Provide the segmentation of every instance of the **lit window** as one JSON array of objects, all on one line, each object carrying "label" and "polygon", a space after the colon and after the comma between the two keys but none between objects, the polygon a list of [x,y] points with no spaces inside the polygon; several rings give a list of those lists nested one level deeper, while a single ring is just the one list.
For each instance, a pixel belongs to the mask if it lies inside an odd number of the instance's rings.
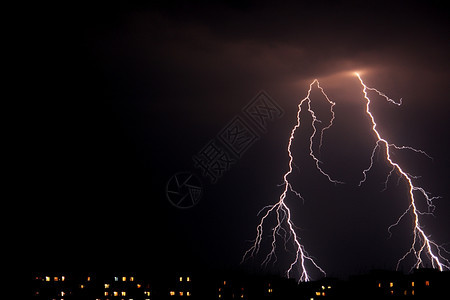
[{"label": "lit window", "polygon": [[381,283],[382,282],[378,283],[378,287],[381,288]]},{"label": "lit window", "polygon": [[428,280],[426,281],[425,282],[425,286],[430,286],[430,282]]},{"label": "lit window", "polygon": [[124,282],[128,279],[125,277],[126,276],[122,277],[122,281],[124,281]]},{"label": "lit window", "polygon": [[404,290],[404,296],[408,295],[407,294],[407,290]]},{"label": "lit window", "polygon": [[106,290],[104,293],[105,296],[108,296],[109,294],[108,290],[107,292]]},{"label": "lit window", "polygon": [[325,292],[322,292],[322,296],[325,296]]},{"label": "lit window", "polygon": [[55,276],[54,279],[54,281],[59,281],[59,278]]},{"label": "lit window", "polygon": [[64,296],[65,294],[65,292],[63,291],[61,291],[61,296]]},{"label": "lit window", "polygon": [[89,275],[87,278],[88,283],[90,280],[91,282],[91,277]]},{"label": "lit window", "polygon": [[326,288],[330,289],[333,287],[329,286]]},{"label": "lit window", "polygon": [[121,294],[122,296],[126,296],[126,292],[124,291],[122,291]]},{"label": "lit window", "polygon": [[391,289],[390,294],[393,295],[394,293],[393,289],[392,291]]},{"label": "lit window", "polygon": [[179,277],[179,281],[182,282],[183,278],[181,277]]},{"label": "lit window", "polygon": [[223,281],[223,285],[226,285],[226,281]]},{"label": "lit window", "polygon": [[321,286],[322,290],[325,290],[325,286]]},{"label": "lit window", "polygon": [[392,282],[390,282],[389,286],[392,287],[393,287],[394,283]]},{"label": "lit window", "polygon": [[80,286],[81,289],[84,289],[85,286],[82,284]]},{"label": "lit window", "polygon": [[189,275],[186,279],[187,282],[190,282],[190,278]]},{"label": "lit window", "polygon": [[180,296],[183,296],[184,293],[181,291],[179,293]]},{"label": "lit window", "polygon": [[169,292],[170,296],[174,296],[175,294],[175,292],[173,291],[171,291]]},{"label": "lit window", "polygon": [[314,293],[317,295],[315,296],[320,296],[322,294],[319,292]]},{"label": "lit window", "polygon": [[49,282],[50,281],[50,277],[48,276],[46,276],[45,279],[45,281]]},{"label": "lit window", "polygon": [[134,277],[130,277],[130,281],[134,281]]},{"label": "lit window", "polygon": [[[144,291],[144,295],[149,296],[150,296],[150,291]],[[173,292],[173,296],[175,294],[172,290],[170,293],[172,295]]]},{"label": "lit window", "polygon": [[137,284],[137,288],[141,288],[142,287],[141,284]]},{"label": "lit window", "polygon": [[219,293],[218,298],[222,298],[222,295],[220,294]]},{"label": "lit window", "polygon": [[118,292],[116,291],[114,291],[113,294],[114,296],[118,296]]},{"label": "lit window", "polygon": [[413,295],[414,297],[415,292],[416,291],[412,290],[411,295]]},{"label": "lit window", "polygon": [[242,300],[244,297],[244,295],[242,293],[240,297]]},{"label": "lit window", "polygon": [[273,291],[273,289],[269,288],[268,291],[270,293],[274,292]]},{"label": "lit window", "polygon": [[114,277],[114,279],[117,283],[118,279],[119,281],[118,277]]},{"label": "lit window", "polygon": [[191,296],[190,292],[188,290],[186,293],[186,296]]},{"label": "lit window", "polygon": [[416,286],[415,285],[414,281],[412,281],[411,284],[412,287]]},{"label": "lit window", "polygon": [[105,283],[104,286],[105,290],[106,289],[110,287],[110,284]]},{"label": "lit window", "polygon": [[65,276],[62,276],[61,279],[61,281],[65,281]]}]

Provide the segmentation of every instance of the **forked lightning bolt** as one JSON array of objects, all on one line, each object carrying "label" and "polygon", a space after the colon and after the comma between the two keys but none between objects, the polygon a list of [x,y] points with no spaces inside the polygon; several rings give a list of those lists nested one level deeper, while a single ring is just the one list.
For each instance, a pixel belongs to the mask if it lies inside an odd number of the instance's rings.
[{"label": "forked lightning bolt", "polygon": [[300,243],[300,239],[295,230],[295,226],[291,217],[291,212],[285,201],[288,191],[302,199],[301,194],[295,190],[289,181],[289,175],[293,172],[294,158],[291,149],[294,139],[296,131],[300,126],[300,115],[302,110],[302,106],[306,103],[308,111],[312,119],[311,125],[313,129],[310,139],[309,149],[311,158],[313,159],[318,170],[322,174],[332,183],[341,183],[333,178],[320,167],[321,162],[314,153],[314,141],[317,131],[316,123],[321,122],[317,117],[311,106],[310,94],[314,86],[318,88],[329,104],[332,117],[329,122],[328,126],[322,128],[320,132],[320,137],[319,150],[322,145],[324,132],[332,126],[335,115],[333,109],[335,103],[329,99],[320,85],[318,80],[316,79],[310,84],[308,92],[306,97],[302,99],[298,105],[297,118],[297,124],[292,128],[287,148],[289,159],[288,170],[283,177],[283,183],[284,189],[278,200],[275,204],[264,207],[259,213],[265,212],[260,221],[257,227],[257,233],[253,245],[245,253],[242,259],[241,264],[248,258],[258,254],[263,237],[263,228],[268,217],[272,215],[276,216],[276,224],[271,233],[271,250],[266,256],[261,265],[267,265],[271,260],[274,264],[277,261],[276,252],[277,245],[280,238],[284,241],[284,246],[287,251],[287,243],[291,242],[295,250],[295,256],[290,263],[289,267],[286,272],[286,276],[289,278],[297,267],[300,274],[299,281],[309,281],[311,277],[306,267],[314,267],[325,275],[325,271],[317,264],[311,255],[309,255],[304,246]]},{"label": "forked lightning bolt", "polygon": [[[388,228],[389,234],[391,229],[395,226],[409,213],[412,215],[413,223],[413,238],[411,246],[407,252],[399,260],[397,264],[397,270],[400,265],[408,256],[412,255],[415,262],[412,269],[424,266],[424,262],[425,256],[431,263],[432,267],[442,271],[446,269],[450,271],[450,262],[446,258],[442,256],[442,252],[449,253],[443,247],[437,244],[425,233],[423,225],[420,222],[420,217],[425,214],[432,214],[434,210],[433,200],[439,197],[433,197],[421,187],[414,185],[413,180],[415,177],[407,173],[392,157],[392,150],[409,150],[431,157],[423,151],[406,146],[398,146],[389,142],[383,138],[377,129],[377,125],[374,117],[370,110],[371,101],[368,95],[368,91],[374,92],[385,99],[390,103],[400,106],[402,104],[401,99],[397,102],[391,99],[383,93],[374,88],[366,86],[359,74],[355,73],[361,83],[362,89],[366,103],[366,112],[370,119],[372,124],[372,128],[377,140],[370,159],[369,167],[363,171],[363,178],[360,182],[360,185],[365,182],[368,173],[373,166],[375,153],[378,148],[382,150],[388,163],[392,168],[387,177],[385,184],[385,189],[389,179],[395,171],[398,172],[399,177],[405,180],[409,190],[408,196],[409,198],[409,203],[408,207],[395,223]],[[416,195],[421,195],[425,201],[428,208],[427,212],[418,211]]]}]

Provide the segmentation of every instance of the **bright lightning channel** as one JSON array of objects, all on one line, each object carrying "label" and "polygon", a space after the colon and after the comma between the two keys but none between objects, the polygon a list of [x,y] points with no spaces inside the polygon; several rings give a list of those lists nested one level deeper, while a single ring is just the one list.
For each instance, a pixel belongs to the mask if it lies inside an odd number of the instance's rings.
[{"label": "bright lightning channel", "polygon": [[294,158],[291,149],[292,143],[294,139],[296,131],[300,126],[300,115],[305,102],[307,105],[307,109],[312,119],[311,124],[313,131],[310,137],[309,154],[314,161],[317,169],[323,175],[331,182],[337,184],[342,182],[334,179],[320,167],[321,162],[314,153],[313,148],[313,141],[317,132],[316,123],[321,122],[312,109],[310,95],[315,84],[327,101],[330,106],[330,111],[332,116],[328,125],[320,130],[320,138],[319,149],[321,149],[324,132],[332,126],[335,116],[333,109],[335,105],[324,92],[317,79],[310,83],[306,97],[302,99],[298,105],[297,118],[297,124],[292,128],[289,140],[287,150],[289,156],[288,171],[283,175],[284,184],[283,182],[284,189],[279,198],[278,202],[272,205],[265,206],[257,215],[265,211],[257,227],[257,233],[253,244],[245,253],[241,262],[242,263],[247,259],[258,254],[263,236],[263,227],[266,220],[272,214],[276,214],[276,226],[272,229],[271,240],[271,250],[266,256],[261,265],[265,266],[270,262],[276,263],[277,259],[275,251],[276,249],[278,238],[283,238],[285,250],[287,251],[287,242],[292,241],[295,251],[295,256],[286,272],[288,279],[297,267],[300,274],[299,281],[309,281],[311,278],[307,268],[307,264],[311,265],[325,275],[325,271],[319,266],[311,255],[309,255],[305,248],[300,242],[300,238],[295,231],[295,226],[291,218],[291,212],[285,201],[288,192],[291,192],[301,199],[303,199],[300,193],[293,188],[288,178],[293,170]]},{"label": "bright lightning channel", "polygon": [[[411,246],[407,252],[398,260],[397,269],[400,265],[408,256],[413,255],[415,262],[411,270],[424,266],[424,258],[426,257],[431,261],[432,267],[442,271],[446,269],[450,271],[450,262],[446,258],[442,256],[442,252],[450,253],[441,246],[437,244],[425,233],[424,228],[420,222],[420,216],[427,214],[432,214],[435,208],[432,201],[439,197],[433,197],[421,187],[414,185],[413,180],[415,177],[409,174],[396,162],[392,158],[392,149],[401,150],[410,150],[424,155],[431,159],[431,157],[423,151],[407,146],[398,146],[389,142],[383,138],[377,129],[377,124],[373,115],[370,110],[371,101],[368,95],[368,91],[371,91],[386,99],[390,103],[399,106],[402,104],[401,98],[398,102],[391,99],[383,93],[374,88],[366,86],[359,74],[355,73],[361,83],[362,89],[366,103],[366,112],[370,119],[372,124],[372,128],[377,140],[370,159],[370,164],[363,172],[363,179],[359,182],[360,187],[367,179],[367,174],[372,168],[374,161],[374,156],[377,149],[383,149],[387,161],[392,168],[387,177],[385,184],[385,189],[389,179],[396,170],[400,178],[403,178],[407,183],[409,191],[409,206],[400,216],[395,223],[389,226],[388,230],[390,234],[393,227],[397,226],[402,219],[410,212],[413,219],[413,238]],[[418,210],[417,205],[416,193],[423,196],[426,202],[428,208],[428,212],[422,212]]]}]

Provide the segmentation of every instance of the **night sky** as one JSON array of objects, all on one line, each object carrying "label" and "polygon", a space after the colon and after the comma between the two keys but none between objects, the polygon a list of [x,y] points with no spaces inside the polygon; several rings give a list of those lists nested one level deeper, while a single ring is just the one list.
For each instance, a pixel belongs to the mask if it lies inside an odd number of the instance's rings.
[{"label": "night sky", "polygon": [[[425,231],[439,244],[450,243],[450,194],[447,175],[450,171],[448,122],[449,110],[449,14],[444,1],[387,1],[319,1],[274,3],[266,1],[207,2],[159,1],[144,5],[95,5],[68,4],[36,8],[30,29],[33,37],[29,51],[34,63],[30,71],[33,119],[29,129],[33,136],[29,146],[31,161],[31,238],[32,266],[37,269],[116,269],[161,271],[184,269],[238,269],[242,256],[255,237],[258,210],[277,201],[282,190],[283,175],[288,169],[287,145],[290,132],[296,121],[297,105],[306,94],[310,82],[316,77],[335,104],[335,125],[325,133],[321,155],[323,169],[345,184],[334,185],[318,172],[308,154],[311,118],[305,113],[292,147],[297,167],[289,179],[304,198],[304,202],[289,194],[287,200],[302,243],[329,275],[342,277],[376,268],[393,269],[412,241],[412,219],[407,217],[394,229],[390,239],[387,230],[408,206],[407,185],[393,176],[386,191],[380,192],[389,169],[380,152],[375,158],[375,165],[363,187],[357,186],[375,143],[358,79],[350,73],[359,70],[367,85],[379,89],[394,99],[404,98],[402,107],[391,105],[374,95],[373,109],[381,133],[393,143],[421,148],[435,159],[399,150],[395,157],[412,175],[422,175],[414,182],[441,199],[435,201],[435,217],[423,216]],[[261,90],[266,91],[285,113],[268,123],[264,131],[255,129],[259,137],[214,184],[194,164],[193,157],[225,128]],[[188,209],[177,209],[166,198],[166,184],[179,171],[194,172],[202,182],[203,194],[197,205]],[[263,243],[260,255],[240,266],[247,270],[283,273],[292,254],[280,251],[278,263],[261,270],[259,266],[269,248]],[[330,118],[324,98],[315,90],[311,96],[319,118],[327,122]],[[412,265],[408,260],[402,269],[407,272]]]}]

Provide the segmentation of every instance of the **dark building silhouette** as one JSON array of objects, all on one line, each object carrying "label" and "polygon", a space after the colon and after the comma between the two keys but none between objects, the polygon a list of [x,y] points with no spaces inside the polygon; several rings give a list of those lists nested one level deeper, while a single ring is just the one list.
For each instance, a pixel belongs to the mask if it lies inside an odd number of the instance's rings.
[{"label": "dark building silhouette", "polygon": [[57,299],[130,300],[186,299],[218,299],[222,300],[233,299],[278,299],[282,300],[299,299],[311,300],[330,299],[434,299],[450,299],[450,272],[443,272],[433,269],[420,269],[404,276],[401,272],[376,270],[364,275],[353,276],[346,280],[342,280],[335,278],[325,278],[315,281],[297,284],[295,280],[272,275],[262,275],[239,272],[224,272],[220,273],[200,272],[173,272],[173,274],[154,274],[123,272],[84,273],[80,272],[32,272],[32,299]]},{"label": "dark building silhouette", "polygon": [[304,299],[313,300],[325,298],[332,298],[339,299],[345,297],[345,299],[394,299],[398,298],[425,299],[447,299],[450,297],[449,293],[450,281],[450,272],[443,272],[433,269],[418,269],[407,275],[394,271],[375,270],[363,275],[353,276],[345,281],[326,278],[316,281],[299,285],[303,291],[300,299]]}]

